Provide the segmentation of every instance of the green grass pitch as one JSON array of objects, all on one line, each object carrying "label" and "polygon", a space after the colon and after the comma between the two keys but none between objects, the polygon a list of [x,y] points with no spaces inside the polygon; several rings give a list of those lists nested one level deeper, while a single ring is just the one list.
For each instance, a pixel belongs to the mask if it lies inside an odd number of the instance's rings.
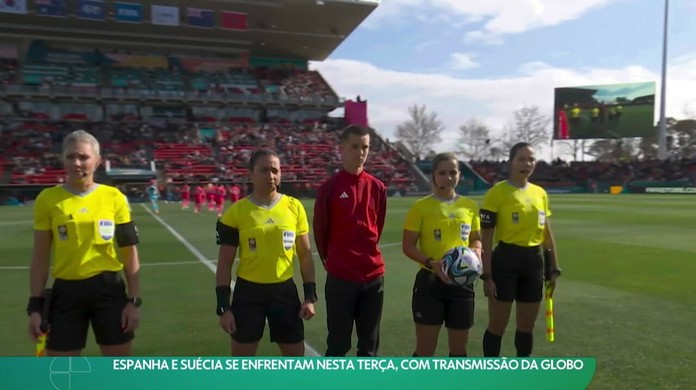
[{"label": "green grass pitch", "polygon": [[[696,388],[694,325],[696,321],[696,238],[696,198],[687,196],[619,195],[561,195],[551,197],[552,220],[564,272],[555,295],[556,343],[545,341],[543,314],[539,317],[535,333],[535,355],[597,357],[599,366],[591,388],[602,389],[629,388]],[[142,356],[213,356],[229,354],[229,339],[220,329],[215,315],[214,274],[141,205],[133,205],[134,218],[139,227],[142,293],[141,326],[136,336],[135,353]],[[30,207],[1,207],[0,215],[0,303],[0,356],[24,356],[33,354],[33,346],[27,337],[25,308],[28,294],[28,269],[31,253],[32,228]],[[410,311],[411,289],[417,266],[402,255],[400,243],[404,218],[415,198],[393,198],[389,200],[387,224],[381,242],[387,265],[381,351],[383,356],[411,356],[414,346],[414,329]],[[214,230],[216,215],[206,212],[200,215],[182,211],[174,204],[163,205],[160,217],[207,259],[215,261],[217,254]],[[324,351],[326,332],[323,293],[324,271],[315,255],[320,299],[317,305],[317,316],[306,324],[306,342],[320,353]],[[487,321],[486,304],[480,284],[477,288],[476,323],[471,333],[469,356],[481,356],[481,340]],[[514,316],[503,341],[503,355],[513,355]],[[259,351],[260,355],[278,355],[277,347],[269,343],[267,331]],[[98,350],[90,334],[85,355],[98,355]],[[443,330],[437,355],[447,355],[446,334]],[[311,221],[311,200],[305,203]]]}]

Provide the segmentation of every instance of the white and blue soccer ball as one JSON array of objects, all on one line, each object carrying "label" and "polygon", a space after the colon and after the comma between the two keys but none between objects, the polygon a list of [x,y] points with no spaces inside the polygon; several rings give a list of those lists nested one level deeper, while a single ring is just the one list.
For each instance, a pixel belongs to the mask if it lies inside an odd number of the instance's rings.
[{"label": "white and blue soccer ball", "polygon": [[482,262],[475,252],[469,248],[461,246],[457,246],[448,251],[442,258],[441,266],[444,273],[456,284],[462,286],[468,286],[473,284],[482,274]]}]

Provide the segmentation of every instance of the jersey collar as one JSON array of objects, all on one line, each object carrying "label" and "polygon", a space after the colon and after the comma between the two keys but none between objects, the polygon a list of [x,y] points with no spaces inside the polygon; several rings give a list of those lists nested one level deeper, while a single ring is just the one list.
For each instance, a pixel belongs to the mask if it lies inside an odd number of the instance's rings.
[{"label": "jersey collar", "polygon": [[88,190],[84,192],[78,192],[68,187],[67,185],[63,184],[62,187],[64,190],[72,194],[82,197],[84,197],[92,193],[99,187],[99,183],[94,183],[94,185]]}]

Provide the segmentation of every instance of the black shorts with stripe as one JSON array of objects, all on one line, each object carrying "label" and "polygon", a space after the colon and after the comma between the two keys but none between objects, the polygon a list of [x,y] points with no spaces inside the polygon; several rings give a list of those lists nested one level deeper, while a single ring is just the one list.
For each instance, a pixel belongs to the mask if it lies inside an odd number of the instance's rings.
[{"label": "black shorts with stripe", "polygon": [[292,344],[304,341],[304,326],[303,321],[299,316],[301,305],[295,282],[291,279],[278,283],[264,284],[252,282],[238,277],[234,290],[232,301],[232,312],[234,316],[237,331],[231,335],[234,340],[240,343],[251,343],[259,341],[263,336],[266,320],[269,325],[271,342],[286,344]]},{"label": "black shorts with stripe", "polygon": [[85,347],[89,324],[91,323],[97,344],[106,346],[119,345],[129,342],[134,338],[134,332],[124,332],[121,326],[122,311],[127,303],[125,284],[119,272],[104,272],[95,276],[81,280],[70,280],[56,279],[53,285],[53,292],[49,316],[50,330],[47,340],[47,349],[58,351],[68,351],[79,350]]},{"label": "black shorts with stripe", "polygon": [[541,302],[543,295],[543,254],[540,246],[525,247],[499,242],[492,254],[492,278],[495,283],[497,292],[496,300],[507,302],[514,301],[528,303],[536,303]]},{"label": "black shorts with stripe", "polygon": [[446,327],[450,329],[470,329],[474,323],[474,302],[475,295],[472,289],[456,285],[448,285],[441,281],[436,274],[422,268],[416,276],[413,289],[412,302],[412,311],[414,323],[425,325],[440,325],[444,322]]}]

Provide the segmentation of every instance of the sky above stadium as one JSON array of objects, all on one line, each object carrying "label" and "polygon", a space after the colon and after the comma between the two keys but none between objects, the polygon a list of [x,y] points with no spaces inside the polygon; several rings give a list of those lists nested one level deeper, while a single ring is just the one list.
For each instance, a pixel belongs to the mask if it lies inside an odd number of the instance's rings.
[{"label": "sky above stadium", "polygon": [[[659,98],[664,3],[660,0],[383,0],[377,9],[326,61],[312,64],[312,68],[320,71],[340,95],[350,99],[358,95],[368,100],[370,122],[383,136],[392,139],[397,125],[408,119],[407,107],[422,103],[436,112],[445,125],[442,142],[435,148],[445,152],[458,139],[457,128],[472,117],[488,125],[494,134],[501,134],[503,126],[510,122],[513,111],[525,105],[539,105],[544,113],[552,114],[553,88],[601,84],[655,81]],[[696,0],[670,0],[667,100],[667,115],[678,119],[696,113]],[[658,100],[655,117],[658,121]]]}]

